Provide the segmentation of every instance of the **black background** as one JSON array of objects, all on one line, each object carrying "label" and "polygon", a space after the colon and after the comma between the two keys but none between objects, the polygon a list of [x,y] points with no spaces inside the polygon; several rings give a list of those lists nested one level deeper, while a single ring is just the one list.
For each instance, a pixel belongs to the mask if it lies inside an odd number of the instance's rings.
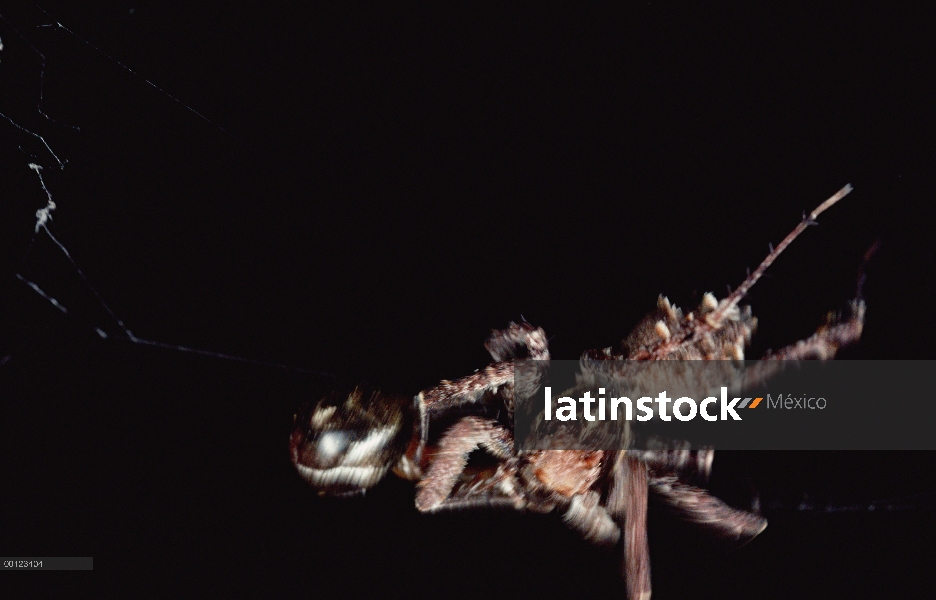
[{"label": "black background", "polygon": [[[364,381],[409,394],[487,364],[482,344],[489,330],[523,317],[548,331],[554,357],[575,358],[583,349],[613,345],[664,295],[689,307],[708,289],[721,296],[812,208],[848,182],[856,189],[790,248],[749,295],[761,324],[749,357],[800,339],[853,296],[862,255],[877,240],[882,244],[868,268],[866,336],[842,358],[885,359],[934,358],[934,252],[934,21],[931,7],[690,7],[651,1],[601,8],[478,5],[438,8],[349,3],[333,9],[280,4],[236,8],[177,2],[102,2],[85,11],[50,3],[1,9],[0,113],[43,137],[67,165],[62,170],[38,141],[2,120],[1,224],[0,445],[0,553],[9,556],[95,556],[94,572],[5,574],[0,589],[16,584],[31,592],[53,583],[70,597],[210,596],[623,597],[615,552],[589,547],[556,518],[497,513],[419,515],[410,484],[387,481],[361,500],[322,501],[295,475],[286,443],[295,406],[335,383],[317,374],[129,344],[47,237],[40,235],[23,262],[44,195],[28,163],[39,163],[57,206],[51,227],[109,306],[140,337]],[[722,453],[716,455],[713,490],[741,506],[759,489],[772,524],[754,543],[733,553],[655,510],[650,518],[654,589],[657,598],[932,597],[932,510],[821,514],[789,510],[803,495],[841,505],[933,492],[934,457],[928,453]],[[15,278],[18,272],[70,309],[65,316]],[[43,109],[56,123],[37,112],[43,60]]]}]

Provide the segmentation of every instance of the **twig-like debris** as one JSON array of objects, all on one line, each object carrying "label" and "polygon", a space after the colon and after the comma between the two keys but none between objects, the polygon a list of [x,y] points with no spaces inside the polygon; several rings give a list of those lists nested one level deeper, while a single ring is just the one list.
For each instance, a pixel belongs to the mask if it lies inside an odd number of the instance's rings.
[{"label": "twig-like debris", "polygon": [[756,269],[738,288],[722,301],[712,316],[714,322],[719,322],[747,293],[782,252],[804,231],[811,225],[816,224],[816,218],[823,212],[829,208],[853,190],[852,185],[848,184],[835,194],[823,202],[804,219],[782,240],[780,244],[769,253]]}]

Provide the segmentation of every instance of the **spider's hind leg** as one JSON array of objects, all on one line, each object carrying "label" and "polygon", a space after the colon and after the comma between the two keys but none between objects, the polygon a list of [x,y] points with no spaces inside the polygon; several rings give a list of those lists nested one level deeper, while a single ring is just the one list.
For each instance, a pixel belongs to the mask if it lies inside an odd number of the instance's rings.
[{"label": "spider's hind leg", "polygon": [[773,360],[825,360],[832,359],[840,348],[855,343],[860,339],[863,329],[866,306],[863,300],[857,298],[849,304],[846,316],[830,315],[826,324],[820,327],[815,334],[808,338],[786,347],[778,351],[769,353],[765,358]]},{"label": "spider's hind leg", "polygon": [[651,476],[650,487],[656,497],[673,510],[681,519],[701,526],[723,538],[743,545],[761,533],[767,527],[767,521],[760,515],[733,508],[701,489],[682,483],[676,475]]}]

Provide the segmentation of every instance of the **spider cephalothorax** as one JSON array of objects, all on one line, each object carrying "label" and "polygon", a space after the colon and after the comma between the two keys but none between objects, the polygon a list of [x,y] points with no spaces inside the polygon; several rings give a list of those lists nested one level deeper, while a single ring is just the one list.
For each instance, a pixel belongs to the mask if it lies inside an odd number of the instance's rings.
[{"label": "spider cephalothorax", "polygon": [[[646,530],[646,509],[651,496],[689,522],[694,522],[723,537],[745,543],[767,527],[761,516],[731,507],[695,485],[706,480],[712,463],[712,449],[692,450],[680,442],[658,442],[644,450],[539,449],[523,452],[515,451],[512,420],[516,397],[523,397],[524,387],[537,384],[518,375],[518,359],[549,360],[549,351],[544,330],[523,321],[493,332],[485,345],[495,362],[467,377],[442,383],[416,395],[414,403],[355,390],[343,403],[328,398],[298,414],[291,440],[292,460],[301,474],[323,494],[349,494],[374,485],[392,467],[397,474],[417,481],[416,508],[426,512],[472,507],[504,506],[524,511],[560,513],[565,521],[590,541],[613,544],[623,538],[624,570],[629,598],[650,598],[650,574]],[[661,296],[656,307],[615,349],[588,350],[581,357],[582,375],[577,385],[588,386],[594,378],[612,376],[628,382],[638,377],[649,360],[716,360],[729,369],[742,358],[757,324],[749,308],[738,303],[785,247],[826,209],[851,190],[848,185],[809,214],[738,288],[721,301],[706,293],[697,309],[685,314]],[[857,297],[844,317],[833,317],[812,336],[768,355],[765,359],[829,359],[841,347],[860,339],[865,304]],[[561,425],[548,433],[552,448],[568,447],[561,438],[569,433]],[[469,456],[480,448],[490,459],[479,467],[469,462]],[[775,363],[766,361],[758,376],[769,376]],[[432,431],[442,429],[437,444],[430,444]],[[506,422],[491,415],[507,413]]]}]

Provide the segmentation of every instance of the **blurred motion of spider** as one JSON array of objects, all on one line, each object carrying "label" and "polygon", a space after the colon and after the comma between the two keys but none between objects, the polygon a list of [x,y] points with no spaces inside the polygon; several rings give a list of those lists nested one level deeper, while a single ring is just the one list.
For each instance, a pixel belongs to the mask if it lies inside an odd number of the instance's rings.
[{"label": "blurred motion of spider", "polygon": [[[417,482],[416,508],[423,512],[498,506],[539,513],[559,512],[566,523],[591,542],[622,546],[622,567],[629,599],[649,599],[651,588],[646,522],[648,500],[651,496],[681,517],[725,538],[744,543],[761,533],[768,523],[760,515],[731,507],[695,485],[707,480],[714,452],[674,442],[645,450],[554,450],[516,451],[512,423],[517,359],[549,360],[550,356],[545,331],[524,321],[492,332],[485,345],[494,362],[471,375],[421,392],[413,399],[391,396],[357,387],[347,396],[332,395],[304,406],[296,415],[290,446],[292,461],[301,476],[323,495],[354,495],[373,487],[391,470],[400,477]],[[685,314],[660,295],[655,310],[641,321],[616,349],[588,350],[581,358],[583,372],[606,361],[705,360],[742,360],[758,323],[748,306],[738,304],[779,254],[824,211],[852,190],[848,185],[808,214],[737,289],[721,300],[706,292],[697,308]],[[768,354],[763,360],[832,359],[840,347],[856,342],[861,336],[865,309],[859,293],[844,316],[833,316],[810,337]],[[469,455],[480,449],[492,459],[479,467],[469,462]],[[444,426],[435,443],[430,444],[430,432]]]}]

